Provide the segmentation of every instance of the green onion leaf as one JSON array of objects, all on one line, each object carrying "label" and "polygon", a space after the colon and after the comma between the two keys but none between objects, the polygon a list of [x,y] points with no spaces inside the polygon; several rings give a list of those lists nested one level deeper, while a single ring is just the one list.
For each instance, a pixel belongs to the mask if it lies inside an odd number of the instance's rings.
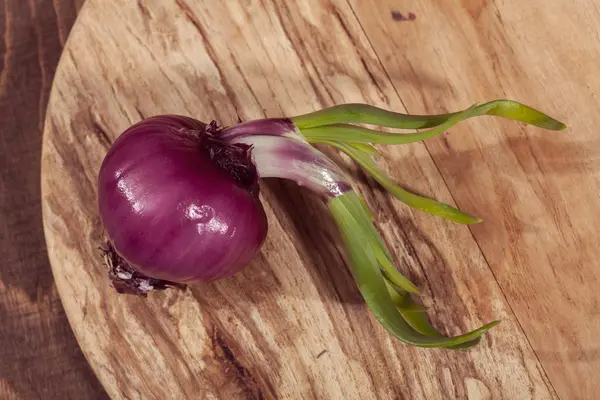
[{"label": "green onion leaf", "polygon": [[382,132],[352,125],[346,124],[336,124],[302,129],[301,132],[308,142],[336,141],[350,143],[404,144],[421,141],[439,135],[458,123],[475,115],[479,112],[483,112],[486,110],[474,105],[464,111],[454,114],[441,124],[434,128],[421,132],[406,134],[398,134]]},{"label": "green onion leaf", "polygon": [[[432,326],[425,313],[426,309],[422,306],[416,303],[408,293],[397,287],[388,281],[387,284],[389,293],[405,321],[416,330],[426,336],[441,338],[446,337]],[[479,337],[471,341],[448,347],[454,349],[465,349],[470,348],[479,343],[481,338]]]},{"label": "green onion leaf", "polygon": [[353,144],[329,141],[330,142],[323,142],[332,145],[345,153],[349,156],[362,168],[397,199],[409,206],[434,215],[462,224],[470,224],[481,223],[481,219],[468,214],[460,210],[445,203],[414,194],[397,185],[379,169],[369,155],[362,152],[356,148]]},{"label": "green onion leaf", "polygon": [[369,242],[369,244],[374,252],[376,259],[382,268],[383,275],[391,282],[400,288],[408,292],[419,294],[418,288],[395,268],[389,256],[382,245],[383,241]]},{"label": "green onion leaf", "polygon": [[[438,126],[465,111],[461,111],[447,114],[429,115],[412,115],[388,111],[371,105],[355,103],[334,106],[291,118],[293,123],[301,130],[320,126],[336,124],[359,123],[401,129],[420,129]],[[469,118],[482,115],[492,115],[522,122],[551,130],[563,130],[567,127],[562,123],[535,109],[515,101],[502,99],[489,102],[476,107],[477,112],[467,117]]]},{"label": "green onion leaf", "polygon": [[377,320],[394,336],[405,343],[421,347],[440,347],[455,348],[470,345],[483,334],[497,324],[499,321],[492,322],[468,333],[453,337],[440,337],[423,334],[406,321],[396,305],[388,289],[389,285],[383,277],[376,253],[388,254],[387,249],[375,249],[382,241],[373,241],[373,232],[376,232],[369,215],[365,210],[364,204],[355,192],[351,191],[329,200],[328,207],[339,229],[349,257],[351,270],[358,287],[366,303]]}]

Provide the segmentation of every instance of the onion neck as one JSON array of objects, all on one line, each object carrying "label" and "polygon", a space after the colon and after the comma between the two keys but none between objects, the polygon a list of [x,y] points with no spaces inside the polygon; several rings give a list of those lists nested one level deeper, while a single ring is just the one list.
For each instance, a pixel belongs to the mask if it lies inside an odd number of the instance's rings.
[{"label": "onion neck", "polygon": [[351,190],[351,186],[341,169],[324,154],[298,136],[286,135],[267,134],[239,135],[228,143],[238,145],[246,145],[251,147],[251,156],[260,178],[279,178],[288,179],[319,194],[329,197],[337,197]]},{"label": "onion neck", "polygon": [[268,118],[243,122],[224,129],[219,133],[219,137],[223,140],[231,142],[244,137],[260,135],[263,136],[276,136],[293,137],[302,136],[290,118]]}]

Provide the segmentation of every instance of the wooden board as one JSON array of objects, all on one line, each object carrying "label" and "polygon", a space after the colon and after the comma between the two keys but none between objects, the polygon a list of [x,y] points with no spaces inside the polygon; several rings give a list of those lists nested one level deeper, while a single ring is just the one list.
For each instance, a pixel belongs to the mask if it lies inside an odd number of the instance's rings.
[{"label": "wooden board", "polygon": [[[381,0],[374,2],[335,0],[128,1],[90,0],[84,7],[66,45],[54,83],[46,121],[42,165],[45,232],[56,282],[70,321],[84,353],[110,395],[115,398],[164,398],[499,399],[593,398],[600,385],[594,374],[600,367],[600,318],[598,253],[600,226],[598,114],[597,110],[600,13],[592,1],[449,1],[428,0],[414,3]],[[400,183],[485,218],[481,225],[462,227],[404,207],[356,174],[357,180],[400,267],[423,288],[433,322],[446,333],[455,334],[497,318],[504,320],[474,349],[467,352],[419,349],[402,345],[377,324],[367,310],[344,263],[342,249],[321,200],[289,183],[274,181],[263,182],[262,198],[269,217],[269,235],[260,256],[245,271],[218,283],[153,294],[146,299],[115,295],[97,251],[103,233],[96,210],[96,175],[107,148],[122,130],[146,116],[162,113],[180,113],[229,125],[241,120],[299,114],[343,102],[364,102],[390,109],[415,113],[436,113],[464,108],[474,102],[505,97],[523,101],[569,123],[569,133],[549,132],[494,118],[471,120],[424,144],[382,148],[381,166]],[[398,21],[397,13],[416,15],[413,21]]]}]

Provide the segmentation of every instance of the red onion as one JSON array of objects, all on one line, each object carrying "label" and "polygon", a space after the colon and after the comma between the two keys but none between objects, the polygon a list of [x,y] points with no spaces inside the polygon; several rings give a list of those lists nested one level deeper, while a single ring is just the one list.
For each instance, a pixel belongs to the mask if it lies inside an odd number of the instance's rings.
[{"label": "red onion", "polygon": [[[497,115],[554,130],[565,129],[563,124],[527,106],[509,100],[498,100],[451,114],[418,116],[395,113],[362,104],[347,104],[296,117],[250,121],[222,129],[214,122],[206,124],[184,116],[166,115],[147,118],[124,131],[111,147],[102,164],[98,180],[98,197],[100,217],[109,240],[106,252],[111,278],[119,291],[141,294],[173,285],[207,282],[232,275],[248,265],[260,250],[267,234],[267,219],[259,198],[259,178],[272,177],[290,179],[324,197],[349,255],[349,265],[363,297],[376,318],[394,336],[409,344],[424,347],[465,348],[478,343],[481,335],[498,322],[493,322],[471,332],[453,337],[445,337],[432,327],[411,294],[418,294],[418,288],[394,267],[391,256],[375,227],[366,204],[339,167],[310,143],[322,143],[332,145],[348,155],[395,197],[409,206],[464,224],[477,223],[481,220],[446,204],[411,193],[396,185],[378,169],[371,156],[377,152],[371,143],[400,144],[431,138],[463,120],[480,115]],[[348,123],[363,123],[396,128],[433,128],[422,132],[399,135],[372,130]]]},{"label": "red onion", "polygon": [[127,129],[114,144],[107,155],[100,170],[98,185],[100,213],[105,229],[118,253],[130,263],[135,270],[150,277],[181,283],[209,281],[232,274],[246,266],[257,254],[267,234],[267,218],[258,197],[258,174],[249,157],[249,146],[237,145],[226,148],[215,143],[205,125],[189,118],[178,116],[161,116],[148,119]]}]

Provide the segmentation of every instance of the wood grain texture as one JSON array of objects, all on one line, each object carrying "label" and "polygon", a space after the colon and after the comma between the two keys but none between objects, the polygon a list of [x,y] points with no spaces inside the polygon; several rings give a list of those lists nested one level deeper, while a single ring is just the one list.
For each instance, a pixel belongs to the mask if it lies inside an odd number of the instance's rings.
[{"label": "wood grain texture", "polygon": [[[485,223],[472,228],[472,232],[519,322],[560,397],[584,399],[595,398],[600,387],[596,376],[600,366],[600,323],[599,214],[600,143],[596,128],[600,122],[597,109],[600,80],[595,74],[600,53],[599,7],[592,1],[580,1],[575,5],[560,1],[529,2],[524,8],[511,1],[463,1],[459,8],[452,1],[441,7],[435,2],[422,2],[413,12],[422,17],[419,24],[385,24],[394,1],[379,1],[374,7],[352,0],[352,6],[384,68],[401,94],[403,102],[411,113],[438,111],[469,103],[472,99],[513,98],[554,112],[558,118],[567,121],[570,129],[567,135],[556,135],[497,120],[473,121],[459,133],[427,142],[427,147],[458,205],[484,217]],[[446,84],[445,88],[417,84],[423,76]],[[407,77],[415,85],[406,85],[394,74],[402,64]]]},{"label": "wood grain texture", "polygon": [[[552,39],[564,43],[567,39],[539,33],[530,21],[510,13],[516,2],[473,11],[470,3],[421,2],[414,21],[394,21],[392,2],[368,6],[362,2],[245,0],[223,2],[182,0],[125,2],[90,0],[84,7],[68,41],[55,80],[46,121],[42,165],[45,232],[57,284],[75,334],[97,375],[113,398],[162,398],[485,399],[538,399],[565,398],[590,398],[599,383],[587,379],[599,363],[593,341],[599,332],[597,305],[591,296],[597,283],[594,255],[597,197],[590,194],[598,186],[592,135],[593,108],[575,93],[581,88],[562,65],[561,50],[552,50]],[[354,174],[401,269],[421,286],[435,326],[454,334],[498,318],[504,321],[476,348],[467,352],[416,349],[396,342],[369,314],[344,263],[344,254],[322,202],[294,185],[278,181],[264,181],[262,196],[269,219],[269,235],[260,256],[244,271],[221,282],[150,295],[147,299],[118,296],[110,286],[97,249],[103,235],[95,205],[97,171],[111,141],[129,125],[156,113],[181,113],[227,125],[254,118],[295,115],[342,102],[365,102],[397,111],[434,112],[456,109],[504,95],[526,101],[568,121],[575,136],[546,132],[488,118],[464,123],[436,141],[405,146],[382,147],[381,168],[414,190],[460,206],[485,218],[485,222],[471,230],[407,208],[390,198],[358,173]],[[520,12],[547,15],[540,2],[519,3]],[[498,16],[512,21],[518,29],[480,21]],[[578,64],[587,65],[592,56],[582,53]],[[584,29],[567,24],[575,38]],[[598,41],[591,41],[589,52],[597,54]],[[521,44],[533,55],[518,54]],[[336,157],[352,171],[357,172],[344,158]],[[590,97],[598,85],[587,88]]]},{"label": "wood grain texture", "polygon": [[5,0],[0,3],[0,257],[0,399],[99,399],[107,396],[85,359],[70,328],[52,277],[43,236],[40,187],[40,155],[42,140],[42,126],[53,76],[66,37],[82,2],[71,0],[37,1]]}]

